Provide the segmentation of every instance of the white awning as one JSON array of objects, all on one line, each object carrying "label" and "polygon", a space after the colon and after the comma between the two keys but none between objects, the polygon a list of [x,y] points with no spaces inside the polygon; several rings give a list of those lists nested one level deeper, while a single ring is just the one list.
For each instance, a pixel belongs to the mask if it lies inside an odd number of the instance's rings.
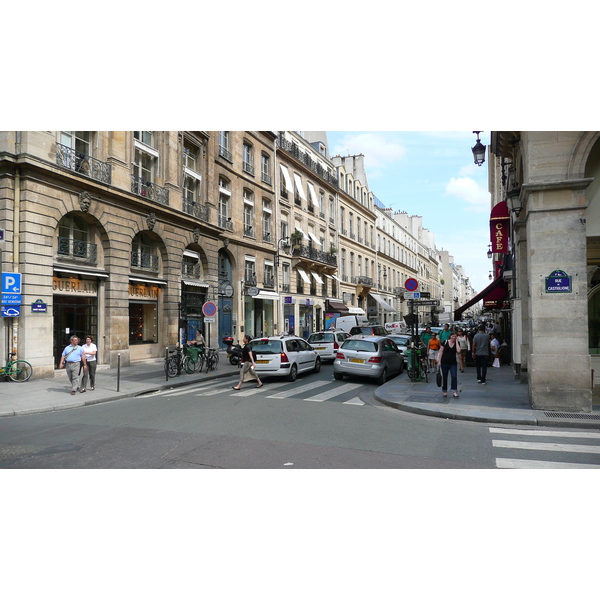
[{"label": "white awning", "polygon": [[209,284],[198,281],[188,280],[182,280],[182,282],[186,285],[195,287],[208,288]]},{"label": "white awning", "polygon": [[311,271],[311,274],[316,281],[321,284],[323,284],[324,283],[319,274],[313,271]]},{"label": "white awning", "polygon": [[131,282],[142,283],[147,283],[153,285],[167,285],[168,282],[166,280],[158,279],[141,278],[135,277],[129,277],[129,281]]},{"label": "white awning", "polygon": [[380,306],[383,310],[388,311],[395,312],[395,309],[390,305],[379,295],[374,293],[370,293],[370,295]]},{"label": "white awning", "polygon": [[298,174],[294,173],[294,180],[296,184],[296,187],[301,198],[302,199],[306,201],[306,196],[303,189],[301,177]]},{"label": "white awning", "polygon": [[305,232],[304,232],[302,228],[297,225],[294,225],[295,229],[302,233],[303,238],[306,238],[307,236]]},{"label": "white awning", "polygon": [[272,292],[264,290],[260,290],[258,294],[252,297],[256,299],[274,300],[278,300],[279,298],[279,294],[275,292]]},{"label": "white awning", "polygon": [[348,313],[351,315],[365,315],[365,311],[363,309],[356,307],[348,307]]},{"label": "white awning", "polygon": [[87,271],[71,269],[64,269],[56,266],[53,267],[54,271],[60,272],[62,273],[66,273],[70,275],[93,276],[97,277],[108,278],[109,274],[105,272],[99,272]]},{"label": "white awning", "polygon": [[323,210],[322,209],[319,204],[318,200],[314,186],[311,182],[307,182],[309,193],[309,195],[311,198],[312,203],[321,210]]},{"label": "white awning", "polygon": [[280,164],[281,171],[282,173],[287,191],[293,195],[294,191],[292,183],[288,169],[283,165]]},{"label": "white awning", "polygon": [[300,275],[304,282],[309,284],[312,282],[311,281],[306,272],[302,269],[298,267],[296,267],[296,269]]},{"label": "white awning", "polygon": [[193,258],[198,259],[200,258],[200,256],[198,252],[188,250],[184,250],[183,255],[184,256]]},{"label": "white awning", "polygon": [[315,243],[320,246],[322,246],[321,242],[313,233],[309,231],[308,234],[309,238]]},{"label": "white awning", "polygon": [[342,280],[335,275],[331,275],[331,279],[332,278],[336,280],[341,283],[342,283]]}]

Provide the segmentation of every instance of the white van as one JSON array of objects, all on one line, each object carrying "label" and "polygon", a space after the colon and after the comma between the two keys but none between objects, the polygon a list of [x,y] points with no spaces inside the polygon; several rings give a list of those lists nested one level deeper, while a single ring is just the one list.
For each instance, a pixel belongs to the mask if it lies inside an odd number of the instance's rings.
[{"label": "white van", "polygon": [[406,325],[402,322],[393,322],[389,323],[385,323],[384,326],[386,330],[389,334],[398,334],[402,333],[405,329]]},{"label": "white van", "polygon": [[335,321],[335,328],[340,329],[349,333],[351,328],[357,326],[365,326],[369,325],[369,320],[364,316],[356,315],[349,316],[337,317]]}]

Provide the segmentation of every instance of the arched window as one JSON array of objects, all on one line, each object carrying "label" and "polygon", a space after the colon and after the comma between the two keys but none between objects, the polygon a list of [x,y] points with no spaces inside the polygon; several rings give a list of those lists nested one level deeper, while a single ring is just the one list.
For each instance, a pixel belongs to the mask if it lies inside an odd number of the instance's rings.
[{"label": "arched window", "polygon": [[147,270],[155,272],[159,272],[159,259],[156,247],[152,240],[145,233],[138,233],[135,237],[132,243],[131,262],[131,266],[134,268]]},{"label": "arched window", "polygon": [[97,259],[97,245],[90,242],[89,224],[81,217],[74,215],[66,215],[60,221],[58,227],[58,256],[63,259],[66,258],[96,263]]}]

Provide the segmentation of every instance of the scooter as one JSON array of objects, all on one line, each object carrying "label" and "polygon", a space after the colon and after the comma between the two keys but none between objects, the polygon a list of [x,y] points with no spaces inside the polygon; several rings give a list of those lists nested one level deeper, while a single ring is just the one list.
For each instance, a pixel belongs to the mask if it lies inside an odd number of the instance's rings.
[{"label": "scooter", "polygon": [[242,357],[242,348],[240,344],[233,344],[233,338],[227,337],[222,339],[223,343],[227,344],[227,354],[230,364],[235,365],[240,365]]}]

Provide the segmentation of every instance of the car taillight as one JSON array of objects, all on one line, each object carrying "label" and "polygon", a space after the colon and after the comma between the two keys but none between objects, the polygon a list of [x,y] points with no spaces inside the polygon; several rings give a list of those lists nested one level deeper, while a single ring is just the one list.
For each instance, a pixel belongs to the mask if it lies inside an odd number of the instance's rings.
[{"label": "car taillight", "polygon": [[333,345],[334,350],[338,350],[339,348],[339,344],[336,342],[334,342],[334,347]]},{"label": "car taillight", "polygon": [[339,359],[345,359],[345,357],[343,353],[339,352],[336,354],[336,358]]},{"label": "car taillight", "polygon": [[289,359],[287,355],[287,354],[282,352],[280,356],[280,362],[283,363],[289,363]]},{"label": "car taillight", "polygon": [[377,357],[371,357],[368,362],[371,363],[380,363],[382,359],[382,357]]}]

